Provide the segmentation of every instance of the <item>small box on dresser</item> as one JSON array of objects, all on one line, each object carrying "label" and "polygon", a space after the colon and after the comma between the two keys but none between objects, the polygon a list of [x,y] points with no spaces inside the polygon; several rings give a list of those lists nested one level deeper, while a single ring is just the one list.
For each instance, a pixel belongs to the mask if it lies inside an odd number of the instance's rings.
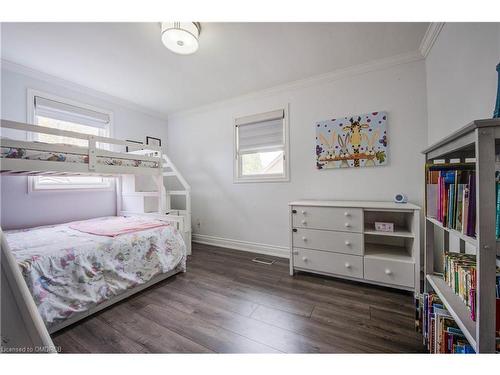
[{"label": "small box on dresser", "polygon": [[[296,270],[343,278],[401,289],[414,291],[417,296],[420,292],[420,207],[409,203],[401,204],[390,202],[345,201],[326,201],[304,200],[289,203],[290,211],[290,272],[292,276]],[[389,222],[393,224],[393,231],[387,232],[375,230],[375,222]]]}]

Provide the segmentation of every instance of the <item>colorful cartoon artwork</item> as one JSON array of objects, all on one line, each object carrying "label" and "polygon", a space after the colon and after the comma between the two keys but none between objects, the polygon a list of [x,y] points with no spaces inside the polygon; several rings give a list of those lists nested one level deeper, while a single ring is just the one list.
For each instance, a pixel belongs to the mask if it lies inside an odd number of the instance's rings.
[{"label": "colorful cartoon artwork", "polygon": [[372,112],[374,113],[332,119],[323,121],[316,123],[316,165],[318,169],[360,167],[378,166],[387,164],[387,112]]}]

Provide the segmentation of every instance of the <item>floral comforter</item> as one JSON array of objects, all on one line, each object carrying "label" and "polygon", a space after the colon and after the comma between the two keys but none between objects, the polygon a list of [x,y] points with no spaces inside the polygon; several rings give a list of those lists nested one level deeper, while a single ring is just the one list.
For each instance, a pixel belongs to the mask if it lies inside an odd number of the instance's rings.
[{"label": "floral comforter", "polygon": [[[85,311],[127,290],[152,279],[156,275],[174,270],[184,271],[186,267],[186,247],[181,235],[173,226],[169,225],[113,237],[100,236],[85,233],[70,228],[67,224],[4,232],[13,254],[17,260],[40,313],[48,328],[74,315]],[[109,217],[94,219],[105,225]]]}]

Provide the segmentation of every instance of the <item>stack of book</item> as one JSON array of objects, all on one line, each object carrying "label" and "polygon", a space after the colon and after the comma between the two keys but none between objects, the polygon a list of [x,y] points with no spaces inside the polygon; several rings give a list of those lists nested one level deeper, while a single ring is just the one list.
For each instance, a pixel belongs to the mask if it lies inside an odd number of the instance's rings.
[{"label": "stack of book", "polygon": [[[470,310],[471,318],[475,322],[477,314],[476,307],[476,292],[477,288],[476,267],[476,256],[471,254],[455,253],[445,253],[444,260],[444,279],[450,287],[462,300]],[[496,274],[496,291],[497,305],[500,305],[500,268],[497,267]],[[500,335],[500,312],[497,308],[496,314],[497,318],[497,329]]]},{"label": "stack of book", "polygon": [[434,218],[439,221],[445,227],[456,230],[468,236],[475,237],[476,227],[476,204],[475,171],[464,169],[443,170],[433,166],[428,172],[427,179],[427,216]]},{"label": "stack of book", "polygon": [[422,312],[422,330],[424,341],[430,353],[475,353],[473,348],[468,342],[466,338],[440,300],[434,293],[424,293],[423,297]]},{"label": "stack of book", "polygon": [[445,253],[444,260],[444,279],[450,287],[464,302],[470,311],[472,320],[475,321],[476,317],[476,289],[477,285],[476,276],[476,256],[474,255],[459,253]]}]

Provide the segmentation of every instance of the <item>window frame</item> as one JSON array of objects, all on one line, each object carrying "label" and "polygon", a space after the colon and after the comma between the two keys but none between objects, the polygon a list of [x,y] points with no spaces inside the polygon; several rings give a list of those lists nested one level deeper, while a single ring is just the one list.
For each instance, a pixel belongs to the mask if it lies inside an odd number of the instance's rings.
[{"label": "window frame", "polygon": [[[233,119],[233,183],[245,183],[280,182],[290,182],[290,156],[289,133],[289,104],[267,111],[261,111],[250,116],[256,116],[275,110],[283,110],[283,120],[284,144],[282,149],[283,153],[283,174],[276,174],[260,175],[258,174],[245,176],[241,175],[241,165],[242,163],[238,147],[238,131],[236,123],[236,118],[247,117],[245,116],[238,116]],[[273,150],[277,150],[275,147]]]},{"label": "window frame", "polygon": [[[107,137],[112,138],[114,131],[113,111],[109,110],[55,95],[30,88],[27,88],[27,124],[37,125],[36,118],[35,97],[41,97],[45,99],[51,100],[105,114],[109,116],[108,133]],[[91,192],[114,191],[115,178],[104,178],[103,183],[83,184],[71,183],[73,184],[40,184],[38,180],[40,176],[28,176],[28,193],[67,192],[79,192],[84,191]],[[26,132],[26,140],[31,142],[36,140],[36,135],[31,132]]]}]

